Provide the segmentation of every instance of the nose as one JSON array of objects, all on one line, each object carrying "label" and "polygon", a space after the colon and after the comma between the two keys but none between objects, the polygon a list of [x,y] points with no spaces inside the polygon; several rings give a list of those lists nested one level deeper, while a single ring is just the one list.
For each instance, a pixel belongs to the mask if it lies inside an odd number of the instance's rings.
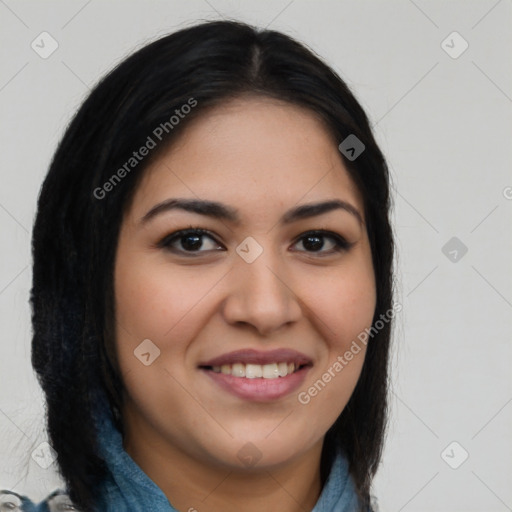
[{"label": "nose", "polygon": [[234,264],[235,268],[228,274],[230,280],[228,294],[223,304],[223,314],[226,321],[234,325],[248,325],[257,330],[262,336],[266,336],[289,324],[296,322],[301,318],[302,310],[299,300],[292,288],[290,276],[270,253],[270,251],[265,251],[251,264],[238,257]]}]

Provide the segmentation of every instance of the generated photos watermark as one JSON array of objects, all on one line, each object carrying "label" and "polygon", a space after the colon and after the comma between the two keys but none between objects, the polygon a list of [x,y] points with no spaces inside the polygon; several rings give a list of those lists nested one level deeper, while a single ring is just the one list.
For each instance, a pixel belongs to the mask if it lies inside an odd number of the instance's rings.
[{"label": "generated photos watermark", "polygon": [[397,302],[387,311],[381,314],[379,318],[370,328],[366,328],[358,334],[357,339],[353,340],[349,348],[345,351],[343,355],[338,355],[336,359],[333,363],[309,388],[298,393],[297,398],[300,404],[306,405],[325,388],[327,384],[341,372],[358,353],[362,351],[362,346],[366,346],[369,339],[376,335],[380,331],[393,319],[396,313],[402,311],[402,305]]},{"label": "generated photos watermark", "polygon": [[133,152],[131,157],[100,187],[94,189],[93,194],[96,199],[101,200],[105,198],[109,192],[111,192],[138,164],[164,139],[165,135],[170,133],[191,111],[197,104],[197,100],[191,97],[181,107],[174,110],[174,114],[170,116],[169,120],[161,123],[155,127],[142,146],[137,150]]}]

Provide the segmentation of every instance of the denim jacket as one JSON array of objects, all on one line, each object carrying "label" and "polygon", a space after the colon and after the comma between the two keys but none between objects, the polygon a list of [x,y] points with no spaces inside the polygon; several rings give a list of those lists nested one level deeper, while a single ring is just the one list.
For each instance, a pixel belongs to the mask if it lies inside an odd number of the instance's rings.
[{"label": "denim jacket", "polygon": [[[97,422],[101,454],[106,462],[109,472],[99,491],[99,504],[98,512],[178,512],[171,504],[163,492],[142,470],[123,448],[121,434],[115,427],[110,413],[101,415]],[[341,452],[338,452],[318,501],[311,512],[358,512],[358,500],[352,478],[348,472],[348,462]],[[59,512],[78,511],[72,504],[63,490],[57,490],[40,503],[36,504],[26,497],[15,493],[4,491],[0,495],[0,512]],[[198,502],[190,507],[186,512],[207,512],[207,507]],[[13,503],[2,508],[3,499],[6,504]],[[377,512],[369,509],[368,512]]]}]

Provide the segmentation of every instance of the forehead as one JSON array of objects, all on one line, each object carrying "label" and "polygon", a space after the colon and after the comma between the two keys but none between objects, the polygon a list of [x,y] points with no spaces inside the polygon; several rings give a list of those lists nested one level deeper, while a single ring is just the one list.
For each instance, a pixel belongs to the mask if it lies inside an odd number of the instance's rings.
[{"label": "forehead", "polygon": [[335,139],[320,119],[308,109],[273,99],[260,97],[236,98],[195,118],[172,144],[146,171],[136,195],[145,203],[163,201],[171,195],[212,199],[229,203],[235,198],[243,211],[243,205],[250,206],[259,201],[261,205],[285,205],[337,197],[349,201],[362,211],[363,205],[360,193],[345,167]]}]

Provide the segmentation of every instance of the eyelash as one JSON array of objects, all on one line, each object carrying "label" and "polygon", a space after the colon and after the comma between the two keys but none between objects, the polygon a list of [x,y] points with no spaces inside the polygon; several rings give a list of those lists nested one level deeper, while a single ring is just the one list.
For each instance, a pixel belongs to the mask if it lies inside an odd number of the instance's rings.
[{"label": "eyelash", "polygon": [[[211,232],[203,228],[190,226],[190,228],[177,231],[165,236],[161,241],[156,244],[157,247],[181,255],[186,255],[186,257],[196,257],[202,253],[206,253],[211,251],[188,251],[176,249],[170,246],[174,241],[178,241],[188,235],[198,235],[199,237],[206,236],[212,239],[216,244],[220,245]],[[294,245],[304,239],[309,237],[330,238],[334,243],[335,247],[329,251],[299,251],[314,255],[330,255],[348,250],[355,244],[348,242],[341,236],[333,232],[324,230],[311,230],[304,233],[294,241]]]}]

